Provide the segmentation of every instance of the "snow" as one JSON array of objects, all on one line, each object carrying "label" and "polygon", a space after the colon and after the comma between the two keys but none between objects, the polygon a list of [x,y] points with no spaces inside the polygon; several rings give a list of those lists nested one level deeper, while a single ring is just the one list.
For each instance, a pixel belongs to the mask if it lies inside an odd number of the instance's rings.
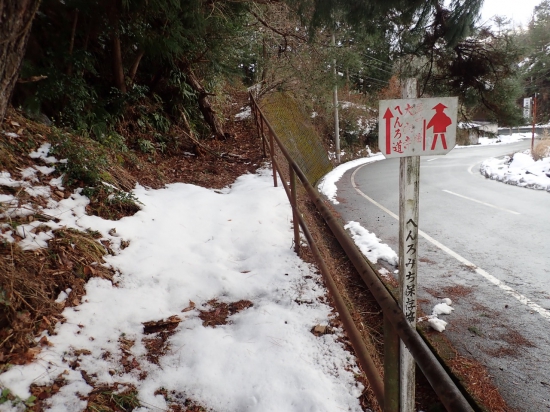
[{"label": "snow", "polygon": [[460,149],[468,148],[472,148],[489,145],[497,145],[508,144],[531,138],[531,133],[514,133],[510,135],[499,135],[496,137],[491,138],[487,137],[479,137],[477,145],[472,145],[462,146],[458,145],[454,147]]},{"label": "snow", "polygon": [[535,161],[530,154],[530,150],[516,153],[511,156],[505,156],[497,158],[491,158],[484,161],[480,167],[480,173],[489,178],[495,180],[510,184],[533,189],[550,191],[550,152],[548,157]]},{"label": "snow", "polygon": [[337,193],[337,188],[336,184],[345,173],[347,171],[361,165],[385,159],[381,152],[373,154],[368,157],[353,160],[340,165],[324,176],[319,182],[318,187],[319,192],[326,196],[333,204],[340,204],[336,199]]},{"label": "snow", "polygon": [[[44,247],[53,230],[63,227],[81,230],[90,229],[100,232],[103,240],[109,240],[115,254],[106,256],[106,264],[116,270],[115,283],[99,278],[91,278],[85,286],[86,293],[81,304],[63,311],[64,322],[56,324],[54,334],[44,333],[51,345],[43,348],[31,364],[14,366],[0,375],[0,385],[24,400],[30,396],[29,385],[49,385],[62,374],[67,383],[46,402],[48,411],[83,411],[86,407],[85,397],[94,389],[84,380],[82,371],[93,380],[96,387],[118,384],[135,386],[142,406],[135,411],[168,410],[167,400],[155,392],[161,388],[172,391],[205,407],[218,411],[362,411],[358,399],[364,387],[353,378],[359,371],[354,359],[340,341],[342,330],[317,337],[309,331],[316,325],[328,325],[335,312],[324,302],[326,291],[316,270],[297,256],[292,249],[291,208],[282,187],[273,188],[271,171],[264,169],[257,174],[242,175],[234,184],[222,190],[212,190],[178,182],[157,190],[137,186],[133,193],[144,206],[134,216],[112,221],[84,214],[88,199],[78,190],[59,202],[50,198],[46,189],[31,188],[30,184],[2,172],[0,184],[24,186],[37,195],[47,197],[48,205],[37,211],[53,219],[47,222],[31,222],[17,227],[21,246],[29,250]],[[148,360],[145,339],[142,322],[166,319],[177,315],[181,320],[169,342],[169,348],[156,365]],[[203,326],[199,310],[208,311],[213,301],[229,303],[247,299],[254,305],[229,317],[229,323],[215,327]],[[15,215],[33,211],[30,204],[21,209],[11,195],[0,195],[0,201],[10,204],[6,212]],[[48,145],[44,145],[31,156],[51,164]],[[140,368],[127,371],[120,363],[123,355],[136,360]],[[7,226],[0,230],[4,241],[16,242]],[[135,343],[123,352],[119,341],[122,337]],[[38,223],[48,228],[37,235],[31,232]],[[63,303],[71,290],[59,294],[56,302]],[[3,403],[0,412],[18,409]],[[130,242],[122,249],[121,242]]]},{"label": "snow", "polygon": [[51,147],[51,143],[45,143],[38,149],[30,153],[29,156],[34,159],[40,159],[44,161],[46,163],[57,163],[58,161],[56,158],[52,156],[48,156],[49,151]]},{"label": "snow", "polygon": [[436,317],[429,317],[427,321],[430,326],[435,330],[439,332],[443,332],[445,329],[448,323],[445,321]]},{"label": "snow", "polygon": [[448,315],[451,314],[454,309],[450,305],[445,302],[441,302],[443,303],[436,304],[433,309],[432,314],[438,316],[442,314]]},{"label": "snow", "polygon": [[419,318],[418,321],[419,322],[427,321],[430,326],[435,330],[439,332],[443,332],[446,328],[449,323],[444,320],[439,318],[438,316],[443,315],[450,315],[454,309],[454,308],[450,306],[452,304],[452,300],[448,298],[443,298],[440,303],[436,304],[432,310],[432,314],[430,315]]},{"label": "snow", "polygon": [[348,230],[349,230],[354,241],[361,251],[364,256],[373,263],[377,263],[379,259],[382,259],[394,266],[398,266],[398,257],[395,251],[391,247],[386,244],[382,243],[380,239],[376,237],[376,235],[363,228],[358,222],[350,221],[343,227]]},{"label": "snow", "polygon": [[250,105],[245,107],[241,108],[241,111],[237,114],[235,116],[236,119],[241,121],[249,118],[252,116],[251,109]]}]

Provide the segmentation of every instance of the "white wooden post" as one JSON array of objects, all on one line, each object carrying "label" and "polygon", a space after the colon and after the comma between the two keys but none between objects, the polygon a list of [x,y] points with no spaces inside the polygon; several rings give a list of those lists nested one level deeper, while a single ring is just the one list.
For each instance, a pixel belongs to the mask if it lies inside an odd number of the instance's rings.
[{"label": "white wooden post", "polygon": [[[400,217],[399,236],[400,240],[399,247],[399,267],[400,301],[403,310],[412,327],[416,327],[416,317],[417,305],[416,290],[417,286],[418,224],[419,208],[418,210],[419,188],[420,156],[400,157],[400,198],[399,209]],[[415,412],[415,361],[401,340],[400,345],[400,412]],[[416,79],[406,79],[402,92],[402,99],[417,98],[417,84]]]}]

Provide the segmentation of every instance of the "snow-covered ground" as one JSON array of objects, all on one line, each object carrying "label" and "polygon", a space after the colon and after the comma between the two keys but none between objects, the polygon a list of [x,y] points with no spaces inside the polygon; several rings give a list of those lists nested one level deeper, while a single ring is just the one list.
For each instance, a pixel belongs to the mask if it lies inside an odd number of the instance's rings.
[{"label": "snow-covered ground", "polygon": [[[28,398],[30,384],[48,385],[61,375],[68,382],[47,403],[49,411],[83,411],[86,407],[86,397],[92,389],[83,376],[91,377],[96,387],[118,385],[136,387],[141,405],[136,411],[167,410],[169,406],[160,389],[219,412],[268,411],[361,411],[358,399],[364,389],[353,378],[359,372],[354,359],[339,340],[341,331],[316,337],[311,331],[315,325],[327,325],[334,314],[325,302],[325,291],[318,273],[294,254],[292,247],[291,209],[282,186],[274,189],[270,170],[240,177],[233,185],[222,190],[211,190],[188,184],[172,184],[163,189],[153,190],[138,186],[133,193],[144,206],[134,216],[112,221],[84,214],[88,199],[77,191],[68,198],[57,202],[50,197],[50,191],[61,184],[59,179],[53,179],[49,186],[33,187],[35,173],[51,173],[51,169],[38,165],[19,178],[2,172],[0,185],[23,187],[30,195],[46,198],[49,205],[39,212],[58,218],[58,222],[39,222],[53,229],[61,227],[97,230],[111,243],[116,255],[106,256],[106,263],[117,271],[114,284],[105,279],[93,278],[86,284],[86,294],[78,306],[65,308],[63,315],[66,321],[56,325],[54,335],[44,334],[51,345],[43,348],[32,363],[11,368],[0,375],[0,388],[7,388],[22,399]],[[181,320],[169,342],[169,349],[157,364],[148,360],[143,323],[175,317]],[[248,299],[253,305],[230,316],[226,325],[204,326],[199,314],[213,308],[213,300],[224,304]],[[42,231],[39,237],[32,234],[30,224],[17,227],[28,249],[45,246],[52,232]],[[19,205],[12,195],[1,195],[0,199],[7,214],[25,214],[32,205]],[[56,160],[48,156],[48,145],[32,156],[51,167]],[[121,363],[123,356],[140,366],[126,372]],[[3,241],[14,242],[10,226],[1,229]],[[18,411],[23,409],[3,403],[0,411]],[[120,338],[133,342],[132,347],[121,348]],[[61,302],[67,297],[63,292],[57,301]]]},{"label": "snow-covered ground", "polygon": [[516,153],[511,156],[507,156],[487,159],[480,165],[480,172],[488,178],[510,184],[528,188],[550,191],[550,150],[547,150],[546,156],[536,161],[532,158],[530,149],[525,151]]},{"label": "snow-covered ground", "polygon": [[493,145],[500,145],[512,143],[531,138],[531,133],[514,133],[510,135],[499,135],[495,138],[483,137],[479,137],[477,145],[459,146],[460,145],[455,146],[455,149],[474,148],[482,146]]}]

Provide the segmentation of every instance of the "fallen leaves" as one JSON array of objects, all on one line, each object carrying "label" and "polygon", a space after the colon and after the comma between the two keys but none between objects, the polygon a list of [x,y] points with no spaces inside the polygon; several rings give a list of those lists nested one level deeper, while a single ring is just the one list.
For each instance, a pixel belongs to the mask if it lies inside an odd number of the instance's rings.
[{"label": "fallen leaves", "polygon": [[253,306],[253,302],[246,300],[242,300],[228,304],[226,303],[220,303],[215,300],[212,300],[207,303],[214,309],[207,311],[200,311],[199,317],[203,320],[203,326],[207,327],[209,326],[214,327],[227,324],[228,322],[227,318],[243,310]]},{"label": "fallen leaves", "polygon": [[151,321],[147,322],[143,322],[143,334],[150,334],[159,332],[164,331],[170,331],[176,328],[182,320],[178,316],[174,315],[165,320]]}]

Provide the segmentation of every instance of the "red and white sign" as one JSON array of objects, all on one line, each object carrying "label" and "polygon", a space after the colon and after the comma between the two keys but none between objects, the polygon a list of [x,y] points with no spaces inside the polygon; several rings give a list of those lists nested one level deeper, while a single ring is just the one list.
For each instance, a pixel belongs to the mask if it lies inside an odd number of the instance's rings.
[{"label": "red and white sign", "polygon": [[432,155],[440,155],[448,153],[456,144],[457,113],[458,97],[443,97],[441,98],[407,99],[391,100],[381,100],[379,106],[379,148],[386,158],[395,157]]}]

